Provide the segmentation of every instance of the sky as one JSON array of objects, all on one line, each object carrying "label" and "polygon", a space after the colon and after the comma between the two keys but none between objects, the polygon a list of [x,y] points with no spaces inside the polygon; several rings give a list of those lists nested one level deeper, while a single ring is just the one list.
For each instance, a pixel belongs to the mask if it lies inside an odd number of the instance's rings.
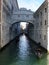
[{"label": "sky", "polygon": [[35,12],[39,7],[45,0],[18,0],[19,9],[20,8],[25,8],[30,9]]}]

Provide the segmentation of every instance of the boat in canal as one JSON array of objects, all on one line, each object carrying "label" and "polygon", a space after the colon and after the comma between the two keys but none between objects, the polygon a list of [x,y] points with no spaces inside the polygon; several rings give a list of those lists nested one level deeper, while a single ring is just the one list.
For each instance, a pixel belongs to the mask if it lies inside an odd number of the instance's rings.
[{"label": "boat in canal", "polygon": [[39,58],[42,58],[42,54],[43,56],[42,51],[40,48],[38,48],[34,50],[35,55]]}]

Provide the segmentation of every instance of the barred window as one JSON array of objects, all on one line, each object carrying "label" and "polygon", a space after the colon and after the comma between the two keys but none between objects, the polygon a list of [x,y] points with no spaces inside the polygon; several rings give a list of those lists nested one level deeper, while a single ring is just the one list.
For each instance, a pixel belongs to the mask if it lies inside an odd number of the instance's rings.
[{"label": "barred window", "polygon": [[46,35],[44,35],[44,40],[46,40]]},{"label": "barred window", "polygon": [[40,12],[40,13],[42,17],[42,12]]},{"label": "barred window", "polygon": [[29,17],[29,15],[26,15],[26,17]]},{"label": "barred window", "polygon": [[47,8],[45,8],[45,14],[47,12]]},{"label": "barred window", "polygon": [[40,35],[40,40],[41,38],[41,33]]},{"label": "barred window", "polygon": [[42,21],[41,20],[40,25],[42,25]]},{"label": "barred window", "polygon": [[20,17],[20,15],[17,16]]},{"label": "barred window", "polygon": [[45,24],[46,26],[46,22],[47,22],[45,19]]}]

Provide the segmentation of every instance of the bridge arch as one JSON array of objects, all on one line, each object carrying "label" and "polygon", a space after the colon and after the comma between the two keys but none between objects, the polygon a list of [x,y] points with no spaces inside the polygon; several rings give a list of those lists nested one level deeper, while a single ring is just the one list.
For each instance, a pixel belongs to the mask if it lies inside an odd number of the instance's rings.
[{"label": "bridge arch", "polygon": [[31,26],[34,26],[34,20],[33,22],[31,21],[25,21],[21,20],[23,21],[18,21],[16,22],[15,20],[15,22],[11,24],[11,27],[14,25],[18,23],[24,22],[28,23],[33,25]]},{"label": "bridge arch", "polygon": [[[18,21],[11,24],[11,27],[10,27],[10,38],[14,39],[16,37],[16,33],[18,32],[19,33],[20,31],[17,31],[18,28],[17,28],[20,25],[21,22],[25,22],[28,23],[28,35],[32,30],[34,31],[34,24],[31,21]],[[30,28],[32,28],[30,29]],[[30,26],[31,26],[31,27]],[[30,31],[30,32],[29,31]],[[17,35],[18,35],[18,34]]]},{"label": "bridge arch", "polygon": [[16,23],[24,22],[34,24],[34,20],[32,21],[33,20],[27,21],[22,21],[24,20],[16,21],[12,20],[14,21],[12,24],[12,25]]}]

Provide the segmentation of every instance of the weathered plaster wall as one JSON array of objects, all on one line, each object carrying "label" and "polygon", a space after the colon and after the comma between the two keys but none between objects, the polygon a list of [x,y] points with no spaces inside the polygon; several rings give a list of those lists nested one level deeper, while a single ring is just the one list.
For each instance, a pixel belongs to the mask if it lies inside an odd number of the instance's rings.
[{"label": "weathered plaster wall", "polygon": [[[11,27],[11,23],[12,21],[11,21],[11,16],[12,16],[13,12],[19,8],[17,6],[19,5],[17,3],[16,0],[14,0],[14,2],[12,0],[2,0],[2,2],[1,2],[2,4],[0,5],[2,8],[1,8],[1,24],[0,24],[1,26],[0,27],[1,32],[0,32],[1,34],[0,35],[1,38],[0,40],[1,40],[1,45],[0,46],[1,48],[6,45],[11,40],[15,37],[13,36],[13,38],[10,37],[11,35],[10,35],[10,27]],[[17,5],[17,6],[16,5]],[[15,7],[14,6],[15,6]],[[11,38],[11,39],[10,38]]]},{"label": "weathered plaster wall", "polygon": [[[40,41],[42,48],[43,46],[46,50],[47,48],[48,43],[47,38],[47,34],[48,22],[48,2],[46,0],[38,9],[35,13],[35,40],[38,44]],[[46,7],[46,11],[45,13],[45,9]]]}]

